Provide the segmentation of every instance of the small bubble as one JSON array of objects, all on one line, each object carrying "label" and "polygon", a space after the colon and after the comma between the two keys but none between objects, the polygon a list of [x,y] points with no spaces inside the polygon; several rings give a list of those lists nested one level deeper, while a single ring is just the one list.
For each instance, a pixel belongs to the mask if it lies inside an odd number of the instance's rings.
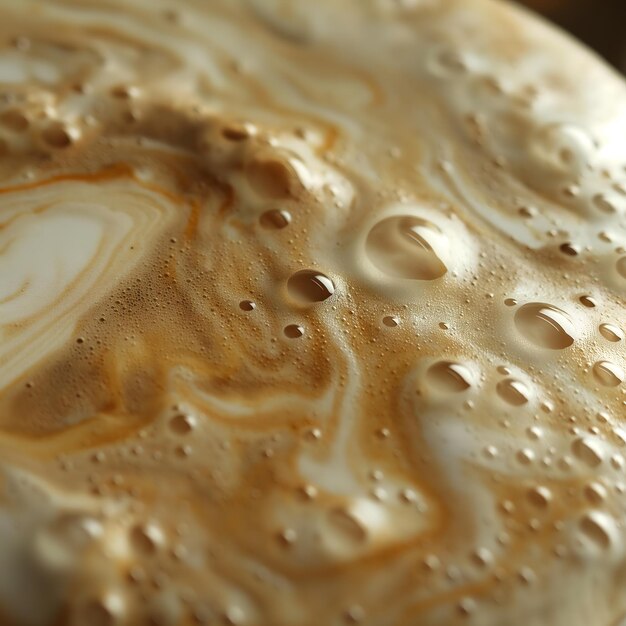
[{"label": "small bubble", "polygon": [[523,206],[518,209],[518,211],[519,215],[524,218],[526,219],[534,217],[537,215],[537,210],[533,207]]},{"label": "small bubble", "polygon": [[374,487],[370,492],[370,493],[375,500],[382,501],[386,500],[388,497],[387,491],[382,487]]},{"label": "small bubble", "polygon": [[625,377],[624,370],[614,363],[607,361],[599,361],[593,365],[593,373],[596,380],[605,387],[617,387],[623,382]]},{"label": "small bubble", "polygon": [[572,450],[575,456],[589,466],[593,468],[599,466],[602,462],[604,457],[602,449],[596,439],[590,438],[579,438],[574,441],[572,445]]},{"label": "small bubble", "polygon": [[126,100],[134,98],[140,93],[137,87],[130,85],[118,85],[113,87],[111,91],[111,95],[116,98]]},{"label": "small bubble", "polygon": [[568,256],[575,256],[579,255],[581,250],[579,246],[570,242],[567,242],[560,245],[559,249],[562,253]]},{"label": "small bubble", "polygon": [[596,300],[590,296],[584,295],[579,298],[580,303],[584,306],[588,308],[594,308],[598,305],[597,304]]},{"label": "small bubble", "polygon": [[527,567],[522,567],[518,573],[518,577],[521,582],[526,585],[530,585],[536,580],[536,576],[535,572],[531,569]]},{"label": "small bubble", "polygon": [[[614,435],[618,442],[619,446],[623,448],[626,444],[626,431],[622,428],[616,427],[611,429],[611,433]],[[598,431],[601,429],[597,429]]]},{"label": "small bubble", "polygon": [[197,424],[196,418],[192,415],[180,414],[173,417],[170,421],[170,428],[176,433],[181,435],[190,433],[196,426]]},{"label": "small bubble", "polygon": [[304,328],[301,326],[296,324],[292,324],[284,327],[284,332],[285,336],[291,339],[296,339],[302,337],[304,334]]},{"label": "small bubble", "polygon": [[95,463],[103,463],[106,459],[106,454],[104,451],[100,450],[96,452],[91,456],[91,460]]},{"label": "small bubble", "polygon": [[429,69],[435,74],[444,77],[466,73],[469,69],[468,61],[464,56],[462,51],[452,48],[446,47],[438,50],[433,54]]},{"label": "small bubble", "polygon": [[557,558],[561,558],[561,559],[566,557],[568,553],[566,547],[560,544],[556,546],[555,545],[554,552],[555,556],[557,556]]},{"label": "small bubble", "polygon": [[517,306],[518,302],[516,299],[512,298],[506,298],[504,302],[506,306],[511,307]]},{"label": "small bubble", "polygon": [[286,528],[280,532],[278,536],[281,543],[286,546],[291,546],[296,542],[297,538],[297,532],[292,528]]},{"label": "small bubble", "polygon": [[598,483],[594,482],[586,486],[584,490],[585,497],[593,504],[597,505],[601,503],[605,500],[607,496],[607,492],[604,486]]},{"label": "small bubble", "polygon": [[396,327],[400,325],[400,319],[396,316],[385,316],[383,319],[383,324],[388,327],[392,328]]},{"label": "small bubble", "polygon": [[441,566],[441,562],[439,558],[435,555],[430,554],[426,556],[423,561],[424,568],[432,572],[438,570]]},{"label": "small bubble", "polygon": [[434,387],[441,391],[457,393],[465,391],[471,387],[471,375],[469,370],[463,365],[458,363],[446,361],[441,361],[431,366],[427,372],[427,379]]},{"label": "small bubble", "polygon": [[292,219],[290,213],[284,210],[276,210],[267,211],[262,214],[259,221],[262,227],[266,229],[270,229],[274,230],[278,229],[282,229],[286,227],[290,224]]},{"label": "small bubble", "polygon": [[313,441],[317,441],[321,439],[322,437],[322,433],[321,429],[317,428],[312,428],[307,431],[306,430],[305,436],[309,439]]},{"label": "small bubble", "polygon": [[534,453],[531,449],[525,448],[517,452],[516,458],[519,462],[524,465],[529,465],[534,461],[535,457]]},{"label": "small bubble", "polygon": [[461,599],[458,605],[458,610],[461,615],[465,617],[468,617],[474,613],[476,609],[476,601],[472,598],[467,597],[462,599]]},{"label": "small bubble", "polygon": [[625,336],[623,331],[618,327],[612,324],[604,323],[599,326],[599,331],[603,337],[607,340],[611,342],[618,342],[623,340]]},{"label": "small bubble", "polygon": [[506,402],[514,406],[520,406],[528,402],[528,390],[523,382],[508,378],[499,382],[496,388],[498,395]]},{"label": "small bubble", "polygon": [[186,458],[190,456],[192,452],[192,448],[188,445],[183,445],[185,446],[177,446],[174,451],[176,455],[180,458]]},{"label": "small bubble", "polygon": [[42,138],[51,147],[60,149],[69,147],[73,142],[73,138],[71,133],[62,123],[54,123],[42,131]]},{"label": "small bubble", "polygon": [[612,544],[611,532],[612,520],[608,515],[598,512],[592,511],[584,516],[580,522],[580,528],[584,535],[603,549],[608,549]]},{"label": "small bubble", "polygon": [[547,401],[542,401],[540,405],[541,410],[545,413],[550,413],[554,410],[554,406],[552,402],[545,400]]},{"label": "small bubble", "polygon": [[626,278],[626,256],[625,256],[623,257],[622,257],[617,261],[616,266],[618,272],[621,276],[622,278]]},{"label": "small bubble", "polygon": [[401,490],[399,496],[400,500],[408,504],[415,504],[418,500],[418,494],[413,490],[408,488]]},{"label": "small bubble", "polygon": [[552,500],[552,495],[551,491],[547,488],[543,486],[538,486],[529,490],[528,494],[527,494],[529,502],[534,506],[538,508],[547,508]]},{"label": "small bubble", "polygon": [[448,324],[444,322],[440,322],[439,324],[439,328],[443,330],[449,330],[449,328],[450,328]]},{"label": "small bubble", "polygon": [[357,543],[363,543],[367,538],[367,530],[362,524],[349,510],[342,508],[336,508],[329,512],[329,521],[335,529],[339,531],[345,538]]},{"label": "small bubble", "polygon": [[486,458],[492,459],[497,457],[499,453],[497,446],[489,445],[483,449],[483,454],[484,454]]},{"label": "small bubble", "polygon": [[600,423],[606,424],[610,423],[610,416],[607,412],[603,411],[600,411],[597,415],[598,421],[602,422]]},{"label": "small bubble", "polygon": [[604,194],[596,194],[593,198],[593,202],[596,207],[602,211],[606,213],[612,214],[617,212],[617,208],[613,200]]},{"label": "small bubble", "polygon": [[516,326],[523,336],[537,346],[554,350],[564,349],[574,344],[574,327],[566,313],[551,305],[542,303],[531,303],[523,306],[516,312],[515,317]]},{"label": "small bubble", "polygon": [[304,485],[299,490],[303,497],[307,500],[313,500],[317,497],[318,493],[318,489],[313,485]]},{"label": "small bubble", "polygon": [[162,530],[157,526],[153,524],[146,524],[144,525],[136,525],[131,531],[130,536],[130,540],[135,550],[145,554],[153,554],[164,542],[164,536]]},{"label": "small bubble", "polygon": [[244,311],[249,312],[255,310],[256,306],[256,304],[252,301],[248,300],[244,300],[239,303],[239,305],[240,309]]},{"label": "small bubble", "polygon": [[433,247],[434,240],[443,238],[443,233],[435,224],[413,216],[394,216],[385,219],[374,226],[368,234],[366,244],[366,251],[370,260],[378,269],[386,274],[395,278],[421,280],[434,280],[443,276],[447,271],[446,267],[438,256]]},{"label": "small bubble", "polygon": [[222,136],[229,141],[237,142],[244,141],[250,138],[255,131],[251,125],[243,124],[231,124],[222,128]]},{"label": "small bubble", "polygon": [[513,502],[509,500],[506,500],[501,503],[500,507],[504,513],[510,515],[514,513],[516,508]]},{"label": "small bubble", "polygon": [[301,302],[310,303],[321,302],[332,296],[335,292],[335,286],[332,280],[323,274],[314,270],[301,270],[292,275],[288,281],[288,288],[290,295]]},{"label": "small bubble", "polygon": [[493,562],[493,556],[490,551],[486,548],[478,548],[472,555],[472,559],[476,565],[481,567],[485,567],[489,565]]},{"label": "small bubble", "polygon": [[128,574],[128,579],[131,584],[140,584],[144,582],[146,578],[145,570],[140,566],[134,565],[129,569]]}]

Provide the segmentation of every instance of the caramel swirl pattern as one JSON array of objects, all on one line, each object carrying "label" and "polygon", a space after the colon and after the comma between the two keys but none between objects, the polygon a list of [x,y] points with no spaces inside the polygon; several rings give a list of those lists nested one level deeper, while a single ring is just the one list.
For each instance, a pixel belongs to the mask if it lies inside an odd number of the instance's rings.
[{"label": "caramel swirl pattern", "polygon": [[626,318],[626,90],[622,80],[586,51],[518,9],[486,0],[2,0],[0,29],[0,622],[5,626],[181,626],[221,624],[248,626],[522,626],[616,626],[626,617],[626,363],[624,354]]}]

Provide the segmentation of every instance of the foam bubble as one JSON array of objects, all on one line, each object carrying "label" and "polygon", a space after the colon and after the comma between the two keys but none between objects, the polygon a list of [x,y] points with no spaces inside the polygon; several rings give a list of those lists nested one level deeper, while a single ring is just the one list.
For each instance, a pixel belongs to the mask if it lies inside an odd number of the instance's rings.
[{"label": "foam bubble", "polygon": [[422,280],[434,280],[444,275],[447,269],[435,251],[433,239],[442,238],[442,234],[438,227],[426,220],[410,216],[393,216],[385,219],[374,226],[367,237],[367,252],[372,263],[382,271],[392,277]]},{"label": "foam bubble", "polygon": [[538,347],[554,350],[561,350],[569,347],[574,343],[575,331],[573,324],[565,312],[552,305],[541,303],[530,303],[522,306],[515,314],[515,323],[522,335]]}]

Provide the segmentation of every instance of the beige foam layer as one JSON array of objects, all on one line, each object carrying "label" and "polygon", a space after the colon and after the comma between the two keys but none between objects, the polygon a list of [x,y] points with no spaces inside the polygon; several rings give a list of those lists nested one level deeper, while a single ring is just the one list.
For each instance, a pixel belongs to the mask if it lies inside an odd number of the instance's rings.
[{"label": "beige foam layer", "polygon": [[584,50],[512,7],[481,0],[380,0],[156,2],[4,0],[0,25],[0,144],[7,157],[0,162],[0,621],[8,626],[186,624],[432,626],[616,626],[626,613],[624,529],[626,210],[624,82]]}]

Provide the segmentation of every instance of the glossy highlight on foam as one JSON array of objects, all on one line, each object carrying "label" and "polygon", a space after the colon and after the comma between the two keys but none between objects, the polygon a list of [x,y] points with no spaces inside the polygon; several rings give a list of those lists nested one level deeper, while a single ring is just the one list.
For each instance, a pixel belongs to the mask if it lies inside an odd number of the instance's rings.
[{"label": "glossy highlight on foam", "polygon": [[242,0],[98,0],[5,0],[0,8],[0,621],[3,626],[116,626],[218,624],[261,626],[457,626],[619,626],[626,615],[626,374],[626,169],[624,82],[583,49],[517,9],[487,0]]}]

